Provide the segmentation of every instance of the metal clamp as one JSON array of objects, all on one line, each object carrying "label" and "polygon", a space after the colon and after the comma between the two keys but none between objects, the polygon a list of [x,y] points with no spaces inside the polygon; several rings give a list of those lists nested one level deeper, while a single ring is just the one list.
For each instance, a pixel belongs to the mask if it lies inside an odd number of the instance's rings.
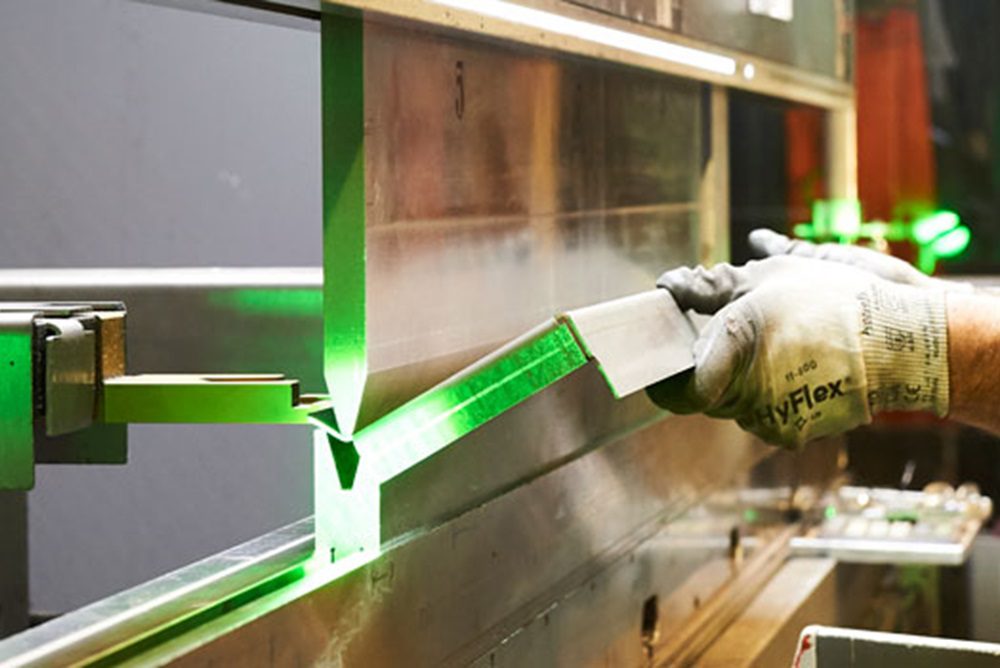
[{"label": "metal clamp", "polygon": [[127,423],[240,423],[305,424],[309,413],[330,407],[326,396],[300,394],[298,381],[278,375],[184,375],[172,374],[126,375],[125,338],[126,309],[121,302],[72,303],[0,303],[0,489],[32,489],[35,464],[124,464],[127,460]]}]

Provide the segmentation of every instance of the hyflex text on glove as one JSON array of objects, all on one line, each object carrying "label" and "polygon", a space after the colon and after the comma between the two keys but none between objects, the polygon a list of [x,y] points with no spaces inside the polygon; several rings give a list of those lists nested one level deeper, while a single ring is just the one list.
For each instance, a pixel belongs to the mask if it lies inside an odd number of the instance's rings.
[{"label": "hyflex text on glove", "polygon": [[944,291],[893,283],[850,265],[782,255],[736,267],[725,263],[712,268],[681,268],[665,273],[657,284],[671,292],[681,308],[712,315],[695,344],[695,368],[688,374],[667,380],[648,389],[649,397],[662,406],[677,413],[703,412],[714,417],[733,418],[744,428],[773,443],[793,448],[815,438],[837,433],[871,421],[873,415],[884,410],[924,410],[943,416],[948,412],[948,350]]}]

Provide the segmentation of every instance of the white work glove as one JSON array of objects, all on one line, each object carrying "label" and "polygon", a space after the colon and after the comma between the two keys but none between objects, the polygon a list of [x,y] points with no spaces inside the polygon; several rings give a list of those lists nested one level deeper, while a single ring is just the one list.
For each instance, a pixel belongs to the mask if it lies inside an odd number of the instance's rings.
[{"label": "white work glove", "polygon": [[713,315],[694,344],[695,369],[647,388],[651,400],[674,413],[703,412],[713,417],[735,418],[740,426],[773,444],[796,448],[813,438],[839,433],[871,421],[873,415],[884,410],[923,410],[945,417],[949,407],[947,326],[944,291],[893,283],[854,266],[782,255],[736,267],[724,263],[711,268],[680,268],[663,274],[657,284],[671,293],[682,309]]},{"label": "white work glove", "polygon": [[872,273],[884,279],[898,283],[919,287],[953,291],[971,292],[974,288],[971,284],[934,278],[923,273],[904,260],[871,249],[853,245],[833,243],[816,244],[802,240],[795,240],[766,228],[759,228],[752,231],[748,237],[749,246],[754,255],[761,258],[786,255],[823,260],[849,265]]}]

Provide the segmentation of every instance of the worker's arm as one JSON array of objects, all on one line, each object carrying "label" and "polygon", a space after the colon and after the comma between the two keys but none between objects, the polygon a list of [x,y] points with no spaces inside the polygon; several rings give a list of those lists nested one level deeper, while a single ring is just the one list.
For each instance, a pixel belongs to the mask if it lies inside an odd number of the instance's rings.
[{"label": "worker's arm", "polygon": [[1000,298],[985,295],[949,293],[947,306],[949,338],[950,400],[950,417],[960,422],[982,428],[1000,435]]},{"label": "worker's arm", "polygon": [[[677,413],[703,412],[712,416],[736,419],[742,427],[775,444],[796,447],[816,437],[838,433],[871,421],[873,415],[885,410],[916,410],[944,416],[949,412],[949,349],[945,290],[900,284],[843,263],[781,255],[737,267],[723,263],[712,268],[678,269],[665,273],[657,284],[671,292],[681,308],[712,315],[695,344],[695,366],[692,371],[648,388],[649,397],[662,406]],[[978,372],[1000,377],[1000,368]]]}]

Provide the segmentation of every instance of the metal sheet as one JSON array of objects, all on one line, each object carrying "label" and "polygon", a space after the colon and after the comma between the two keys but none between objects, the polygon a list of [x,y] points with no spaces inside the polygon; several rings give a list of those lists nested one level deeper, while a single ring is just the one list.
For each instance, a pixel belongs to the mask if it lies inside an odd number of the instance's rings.
[{"label": "metal sheet", "polygon": [[[508,47],[370,23],[365,34],[368,224],[368,368],[373,373],[506,342],[556,312],[649,289],[663,267],[681,264],[694,256],[698,172],[689,168],[700,160],[700,94],[696,84],[590,63],[562,60]],[[375,387],[367,390],[359,424],[363,426],[389,409]]]},{"label": "metal sheet", "polygon": [[683,371],[693,368],[693,346],[697,336],[696,326],[678,307],[668,292],[661,290],[654,290],[567,312],[559,317],[569,323],[588,356],[596,361],[616,398],[621,398]]},{"label": "metal sheet", "polygon": [[[252,588],[264,586],[300,567],[312,552],[311,519],[305,519],[167,575],[113,596],[45,624],[43,628],[14,638],[2,644],[0,659],[6,665],[63,665],[95,659],[112,649],[114,644],[170,624],[185,616],[212,615],[214,606],[221,600]],[[298,579],[302,574],[293,572],[290,577]]]},{"label": "metal sheet", "polygon": [[995,666],[1000,662],[1000,645],[996,644],[955,639],[889,633],[843,628],[819,626],[809,626],[803,630],[795,660],[796,665],[813,666],[817,668],[873,668],[890,665],[905,665],[914,668],[929,668],[946,665],[956,668],[985,668]]},{"label": "metal sheet", "polygon": [[[12,665],[33,665],[101,656],[140,663],[174,661],[181,665],[206,665],[219,661],[244,665],[338,663],[342,665],[510,665],[600,662],[605,656],[633,666],[644,653],[639,629],[644,602],[654,595],[665,601],[710,559],[725,559],[730,550],[729,533],[744,511],[737,494],[722,495],[719,505],[698,505],[708,489],[735,490],[746,485],[748,467],[769,455],[796,463],[795,455],[746,444],[730,424],[691,416],[648,428],[550,471],[476,508],[390,541],[380,557],[351,571],[300,568],[303,524],[279,540],[265,539],[37,628],[0,645],[0,658]],[[289,573],[282,587],[233,598],[234,593],[250,582],[265,583],[282,573]],[[680,624],[700,606],[696,597],[664,613],[664,623]],[[828,475],[835,471],[836,449],[822,447]],[[579,639],[575,642],[551,642],[560,631]]]}]

